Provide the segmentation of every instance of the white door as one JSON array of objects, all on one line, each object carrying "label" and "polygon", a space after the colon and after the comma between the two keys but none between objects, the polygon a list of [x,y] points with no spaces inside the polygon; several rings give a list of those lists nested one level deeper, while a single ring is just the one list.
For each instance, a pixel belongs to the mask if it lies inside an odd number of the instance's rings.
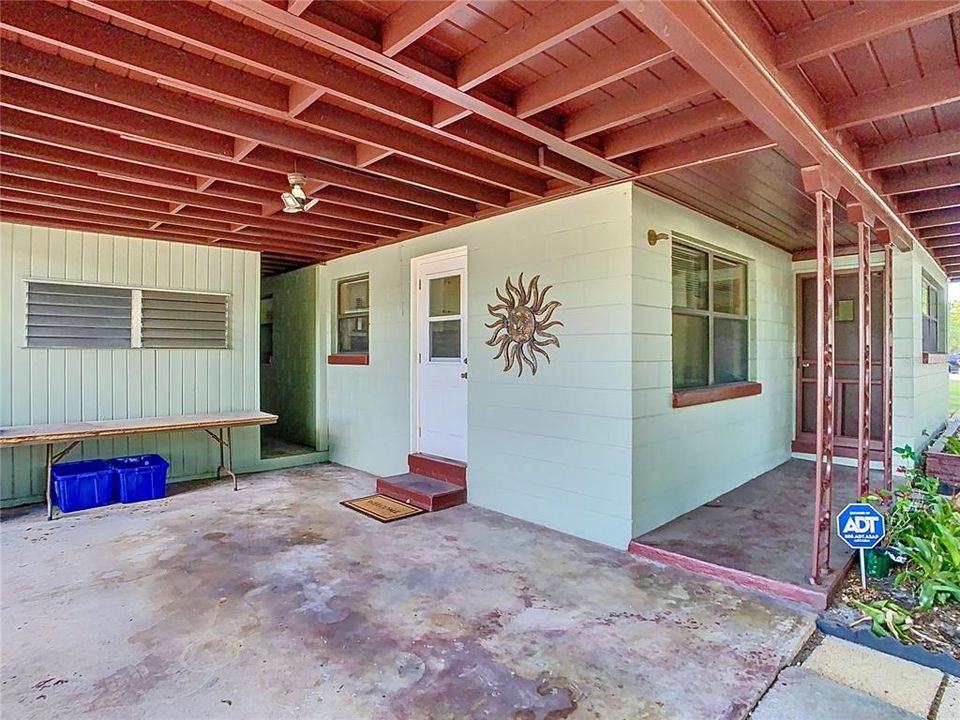
[{"label": "white door", "polygon": [[417,265],[416,289],[417,385],[417,444],[419,452],[465,462],[467,455],[467,409],[466,252],[433,260],[425,259]]}]

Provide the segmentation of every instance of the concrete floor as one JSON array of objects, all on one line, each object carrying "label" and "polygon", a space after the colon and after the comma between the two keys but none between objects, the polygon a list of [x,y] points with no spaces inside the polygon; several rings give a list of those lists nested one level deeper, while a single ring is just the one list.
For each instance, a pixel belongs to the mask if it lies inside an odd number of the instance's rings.
[{"label": "concrete floor", "polygon": [[372,492],[374,477],[332,464],[243,476],[238,494],[225,483],[199,485],[161,501],[84,512],[47,523],[37,506],[0,522],[2,583],[0,712],[4,718],[242,718],[352,720],[624,718],[708,720],[742,718],[812,632],[814,616],[679,571],[652,565],[617,551],[467,505],[384,525],[338,505],[338,501]]},{"label": "concrete floor", "polygon": [[[753,479],[730,492],[636,539],[639,543],[810,590],[808,579],[811,567],[815,466],[811,461],[793,459]],[[855,501],[857,493],[855,468],[837,465],[834,469],[832,505],[834,516],[848,504]],[[831,532],[831,568],[842,569],[852,553],[835,532]],[[821,589],[825,594],[843,579],[843,573],[835,571],[826,578]],[[873,471],[873,484],[878,487],[882,481],[882,473]]]}]

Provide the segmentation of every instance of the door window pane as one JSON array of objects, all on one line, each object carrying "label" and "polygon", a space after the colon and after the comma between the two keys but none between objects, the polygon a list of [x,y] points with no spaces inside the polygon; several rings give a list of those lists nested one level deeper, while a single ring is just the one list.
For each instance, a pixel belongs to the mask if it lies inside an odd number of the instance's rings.
[{"label": "door window pane", "polygon": [[430,359],[459,359],[461,346],[461,320],[430,321],[429,325]]},{"label": "door window pane", "polygon": [[713,272],[714,311],[724,313],[740,315],[746,315],[746,265],[718,257],[714,257]]},{"label": "door window pane", "polygon": [[708,385],[709,380],[708,374],[709,354],[709,340],[708,317],[673,313],[673,384],[675,388],[684,388]]},{"label": "door window pane", "polygon": [[672,271],[673,305],[680,308],[704,310],[708,309],[708,254],[703,252],[674,242],[672,250]]},{"label": "door window pane", "polygon": [[748,329],[746,320],[719,318],[714,319],[714,383],[725,383],[746,381],[748,372]]},{"label": "door window pane", "polygon": [[447,315],[460,315],[460,274],[446,277],[429,279],[429,317],[437,317]]}]

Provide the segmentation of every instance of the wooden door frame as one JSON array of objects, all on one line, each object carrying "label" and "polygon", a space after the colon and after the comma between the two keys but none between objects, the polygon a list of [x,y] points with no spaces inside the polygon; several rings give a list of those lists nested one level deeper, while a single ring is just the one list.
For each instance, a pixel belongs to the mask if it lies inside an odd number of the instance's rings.
[{"label": "wooden door frame", "polygon": [[[795,370],[795,431],[791,446],[792,452],[811,453],[816,452],[816,433],[802,433],[802,354],[803,340],[802,336],[803,320],[802,285],[804,280],[817,277],[816,271],[795,273]],[[837,424],[842,424],[842,412],[836,412],[835,417],[834,445],[836,456],[857,458],[857,439],[841,436],[836,429]],[[885,455],[885,438],[879,440],[871,434],[870,449],[870,461],[882,461]],[[871,276],[875,273],[880,275],[882,293],[886,293],[886,276],[888,269],[883,265],[871,263]],[[873,369],[879,367],[880,376],[879,387],[884,388],[883,364],[882,360],[871,362],[871,387],[877,385]],[[833,276],[850,275],[857,275],[858,269],[854,267],[835,271]],[[882,297],[881,302],[884,308],[887,298]]]}]

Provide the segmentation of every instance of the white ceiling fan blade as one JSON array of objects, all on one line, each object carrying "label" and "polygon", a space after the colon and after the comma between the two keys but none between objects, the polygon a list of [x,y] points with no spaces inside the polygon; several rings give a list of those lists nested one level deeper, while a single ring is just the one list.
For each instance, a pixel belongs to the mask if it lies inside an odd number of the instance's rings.
[{"label": "white ceiling fan blade", "polygon": [[305,203],[302,207],[303,211],[308,211],[320,201],[316,198],[312,198]]},{"label": "white ceiling fan blade", "polygon": [[295,213],[303,211],[303,205],[301,201],[291,193],[282,193],[281,197],[284,206],[283,211],[287,213]]}]

